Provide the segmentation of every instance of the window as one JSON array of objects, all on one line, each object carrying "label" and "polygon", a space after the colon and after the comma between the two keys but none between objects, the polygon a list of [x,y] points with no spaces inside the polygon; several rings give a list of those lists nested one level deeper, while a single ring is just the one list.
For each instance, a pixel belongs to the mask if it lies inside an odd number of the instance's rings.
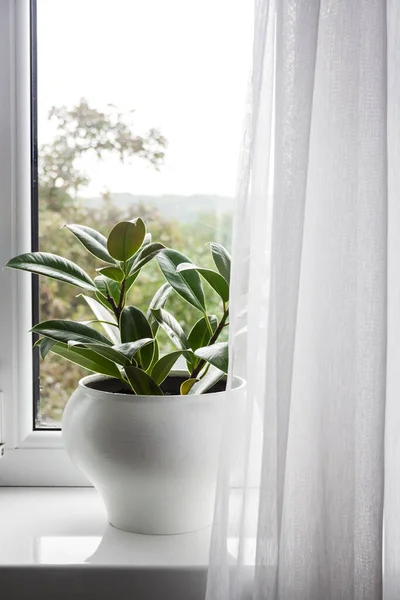
[{"label": "window", "polygon": [[[80,222],[107,233],[116,220],[143,216],[155,238],[175,247],[204,264],[207,259],[206,241],[217,240],[229,247],[233,207],[247,83],[252,24],[247,0],[169,0],[102,0],[6,0],[0,7],[0,120],[2,239],[0,250],[3,263],[16,253],[39,249],[67,256],[94,274],[90,258],[62,225],[68,222]],[[6,442],[9,449],[2,464],[0,482],[19,483],[18,469],[23,460],[46,460],[55,483],[79,484],[63,452],[60,430],[63,407],[84,371],[53,356],[42,362],[32,348],[29,330],[34,320],[50,318],[91,319],[90,313],[76,288],[48,280],[32,280],[26,273],[4,272],[0,294],[3,308],[1,323],[8,346],[0,351]],[[144,309],[161,280],[156,263],[141,274],[133,289],[131,301]],[[23,478],[39,484],[48,481],[36,465],[29,475],[25,467]],[[183,324],[189,324],[193,317],[184,305],[173,307]],[[50,451],[56,449],[53,469]],[[62,479],[63,469],[71,473]]]},{"label": "window", "polygon": [[[246,88],[247,57],[241,37],[242,23],[247,11],[245,0],[237,1],[234,9],[229,4],[233,22],[226,24],[227,2],[211,0],[204,2],[149,0],[145,2],[128,0],[37,0],[37,94],[39,193],[38,249],[68,256],[93,274],[93,261],[66,230],[59,232],[65,222],[82,222],[106,234],[117,220],[142,216],[157,240],[177,248],[203,264],[207,256],[206,241],[215,240],[229,246],[237,161]],[[59,426],[64,406],[84,371],[51,353],[44,361],[34,363],[40,370],[40,379],[35,372],[35,382],[40,385],[37,410],[37,427]],[[70,285],[42,279],[35,300],[41,320],[53,318],[91,319],[90,310]],[[162,280],[155,261],[141,275],[133,288],[130,300],[144,311]],[[189,326],[194,317],[185,305],[174,299],[179,306],[174,307],[182,324]]]}]

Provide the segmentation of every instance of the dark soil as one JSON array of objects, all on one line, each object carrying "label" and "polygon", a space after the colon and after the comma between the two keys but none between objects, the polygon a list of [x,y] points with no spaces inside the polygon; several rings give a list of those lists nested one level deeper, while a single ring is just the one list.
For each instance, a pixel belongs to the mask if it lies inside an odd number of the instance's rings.
[{"label": "dark soil", "polygon": [[[120,380],[109,378],[100,379],[100,378],[85,385],[88,387],[101,391],[122,394],[134,395],[132,391],[129,388],[122,385]],[[171,376],[166,378],[160,387],[165,395],[180,395],[180,385],[188,378],[183,376]],[[223,379],[218,382],[209,390],[205,394],[225,391],[226,387],[226,381]]]}]

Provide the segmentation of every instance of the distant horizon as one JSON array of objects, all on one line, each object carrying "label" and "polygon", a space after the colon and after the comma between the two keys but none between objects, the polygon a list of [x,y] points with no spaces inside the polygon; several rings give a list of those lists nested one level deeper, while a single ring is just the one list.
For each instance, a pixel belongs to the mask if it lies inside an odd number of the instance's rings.
[{"label": "distant horizon", "polygon": [[[131,192],[127,191],[115,192],[109,191],[108,193],[112,196],[131,196],[135,198],[138,197],[159,198],[168,197],[181,198],[202,197],[206,197],[217,198],[227,200],[233,200],[236,198],[233,196],[229,196],[225,194],[204,192],[195,192],[186,194],[182,193],[167,192],[163,193],[150,194],[147,192],[142,193],[140,192]],[[102,197],[101,195],[92,195],[88,196],[79,194],[78,198],[87,199],[91,199],[96,200]]]},{"label": "distant horizon", "polygon": [[[153,208],[160,212],[164,217],[180,220],[182,222],[193,222],[199,219],[199,215],[212,214],[216,216],[233,216],[234,198],[228,196],[212,194],[191,194],[187,195],[177,194],[159,194],[155,195],[147,194],[133,194],[128,192],[111,194],[111,196],[115,196],[114,204],[119,207],[125,209],[135,204],[141,203]],[[91,207],[99,203],[101,197],[97,196],[88,198],[81,198],[82,205]]]}]

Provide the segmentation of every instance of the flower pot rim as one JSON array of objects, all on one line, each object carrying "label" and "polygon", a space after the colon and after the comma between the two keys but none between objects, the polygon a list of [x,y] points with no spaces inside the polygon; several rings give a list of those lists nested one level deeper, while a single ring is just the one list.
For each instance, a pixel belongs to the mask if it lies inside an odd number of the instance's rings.
[{"label": "flower pot rim", "polygon": [[[177,401],[188,403],[202,399],[203,401],[210,400],[216,396],[221,397],[229,391],[235,392],[244,388],[246,384],[245,380],[237,376],[234,379],[236,385],[229,390],[214,392],[203,394],[188,395],[172,394],[167,396],[151,395],[135,395],[91,388],[87,384],[92,381],[101,380],[114,380],[115,378],[106,375],[98,374],[92,374],[81,378],[78,383],[78,387],[83,389],[91,395],[98,398],[106,396],[117,398],[120,400],[140,402],[158,402],[168,400],[168,402]],[[170,375],[183,376],[187,376],[187,372],[183,370],[173,370]]]}]

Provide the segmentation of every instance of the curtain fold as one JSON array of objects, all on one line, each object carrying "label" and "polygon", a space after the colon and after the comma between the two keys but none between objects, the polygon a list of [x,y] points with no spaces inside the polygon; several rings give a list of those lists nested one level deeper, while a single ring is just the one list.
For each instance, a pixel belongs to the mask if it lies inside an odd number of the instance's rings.
[{"label": "curtain fold", "polygon": [[400,75],[400,4],[397,0],[387,0],[388,53],[388,120],[388,220],[388,351],[386,417],[385,424],[385,499],[384,514],[385,518],[384,579],[384,600],[397,600],[400,596],[400,392],[400,267],[399,262],[400,250]]},{"label": "curtain fold", "polygon": [[[247,380],[247,394],[241,406],[227,406],[227,424],[222,447],[206,600],[329,600],[377,600],[382,598],[382,537],[387,335],[388,202],[399,202],[398,166],[393,165],[393,180],[387,189],[391,163],[386,125],[399,109],[388,97],[388,75],[400,64],[387,55],[388,48],[397,56],[399,11],[393,0],[388,5],[382,0],[257,0],[255,4],[255,30],[253,67],[238,188],[233,248],[234,264],[231,301],[231,372]],[[391,495],[400,497],[397,483]]]}]

